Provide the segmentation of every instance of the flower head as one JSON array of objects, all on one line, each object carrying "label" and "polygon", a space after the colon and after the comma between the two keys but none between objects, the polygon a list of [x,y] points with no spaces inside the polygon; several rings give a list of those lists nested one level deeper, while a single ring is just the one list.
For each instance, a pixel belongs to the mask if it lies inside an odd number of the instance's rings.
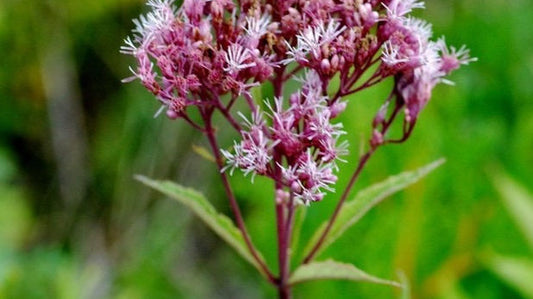
[{"label": "flower head", "polygon": [[[430,99],[434,87],[440,83],[452,83],[444,77],[458,68],[475,60],[464,46],[460,48],[448,47],[443,38],[433,41],[431,24],[410,15],[413,10],[424,8],[424,2],[417,0],[301,0],[273,1],[184,0],[180,8],[175,8],[173,0],[147,0],[149,12],[133,21],[135,25],[132,36],[125,39],[119,52],[135,57],[136,65],[130,68],[132,75],[123,82],[138,80],[154,95],[170,119],[183,118],[196,128],[205,132],[212,131],[195,123],[188,113],[198,110],[203,120],[211,122],[213,115],[223,115],[239,135],[231,150],[220,150],[227,164],[220,170],[232,173],[238,168],[246,174],[266,176],[276,181],[279,200],[291,198],[305,204],[323,199],[327,191],[332,191],[336,178],[337,162],[348,150],[343,125],[335,119],[348,107],[343,97],[370,87],[390,77],[395,81],[392,91],[373,121],[370,145],[374,148],[387,142],[387,130],[401,110],[404,114],[404,128],[411,128]],[[260,108],[263,99],[254,98],[252,88],[268,81],[274,86],[274,101],[266,104],[268,109],[264,114]],[[289,79],[296,79],[300,86],[299,90],[290,92],[282,87]],[[235,107],[248,107],[252,116],[249,120],[242,111],[235,111]],[[238,114],[244,117],[243,127],[233,117]],[[235,102],[245,100],[242,106]],[[334,79],[339,85],[330,84]]]},{"label": "flower head", "polygon": [[245,62],[251,60],[252,55],[250,50],[238,44],[232,44],[225,53],[225,59],[228,66],[223,69],[227,72],[234,75],[239,72],[239,71],[257,65],[253,62]]},{"label": "flower head", "polygon": [[332,41],[345,30],[336,20],[332,19],[326,25],[322,20],[316,25],[308,26],[296,36],[297,40],[297,45],[294,47],[288,44],[289,51],[288,49],[287,55],[290,57],[284,60],[285,65],[293,61],[308,61],[306,57],[310,53],[315,59],[319,57],[319,54],[323,45]]}]

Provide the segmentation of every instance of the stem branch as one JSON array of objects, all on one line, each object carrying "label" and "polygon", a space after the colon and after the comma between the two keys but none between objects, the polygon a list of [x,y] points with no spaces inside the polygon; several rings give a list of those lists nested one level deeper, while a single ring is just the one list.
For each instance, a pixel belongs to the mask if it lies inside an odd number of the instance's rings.
[{"label": "stem branch", "polygon": [[213,111],[212,109],[206,111],[202,111],[202,114],[206,127],[205,133],[207,137],[216,160],[225,191],[227,196],[238,227],[249,250],[255,260],[259,265],[263,273],[271,284],[276,284],[277,281],[257,252],[246,229],[242,214],[239,207],[232,190],[228,179],[226,173],[222,172],[223,164],[223,160],[219,151],[219,147],[214,132],[214,128],[212,127],[211,118]]},{"label": "stem branch", "polygon": [[309,254],[304,258],[303,263],[305,264],[310,262],[314,257],[320,248],[323,244],[325,239],[332,227],[339,214],[340,211],[348,195],[360,174],[362,170],[374,152],[376,148],[372,148],[360,158],[358,165],[342,195],[324,231],[315,245]]},{"label": "stem branch", "polygon": [[[342,207],[355,183],[360,174],[370,158],[379,146],[391,143],[399,143],[403,142],[409,138],[412,132],[414,126],[414,122],[406,128],[404,126],[404,133],[401,139],[395,140],[386,140],[381,144],[372,146],[359,160],[357,167],[343,193],[331,217],[328,222],[326,227],[319,239],[310,252],[304,259],[302,263],[309,263],[314,258],[318,251],[323,245],[326,238],[338,216]],[[389,118],[384,124],[381,131],[384,137],[386,135],[391,125],[398,115],[399,112],[403,105],[403,103],[397,102],[393,111]],[[394,94],[394,89],[386,100],[389,101]]]}]

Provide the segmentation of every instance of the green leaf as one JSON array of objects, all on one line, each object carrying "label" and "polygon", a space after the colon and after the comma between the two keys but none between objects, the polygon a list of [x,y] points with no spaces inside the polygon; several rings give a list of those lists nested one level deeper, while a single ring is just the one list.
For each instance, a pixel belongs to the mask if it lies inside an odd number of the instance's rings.
[{"label": "green leaf", "polygon": [[181,186],[170,181],[161,181],[153,180],[139,175],[134,177],[139,181],[168,196],[178,201],[186,206],[210,228],[234,249],[247,261],[255,267],[263,274],[260,266],[255,260],[249,251],[240,230],[235,226],[232,220],[223,214],[219,214],[206,198],[195,190]]},{"label": "green leaf", "polygon": [[493,255],[489,260],[489,268],[497,275],[508,284],[513,287],[525,297],[528,298],[533,298],[533,261],[522,258],[515,258]]},{"label": "green leaf", "polygon": [[296,205],[296,209],[294,217],[293,236],[292,237],[290,249],[291,251],[291,255],[293,255],[297,252],[299,244],[301,229],[306,216],[307,210],[307,206],[301,205],[297,206]]},{"label": "green leaf", "polygon": [[398,274],[399,278],[402,288],[402,290],[400,298],[403,299],[411,299],[411,286],[409,280],[403,271],[399,271]]},{"label": "green leaf", "polygon": [[525,188],[504,174],[498,174],[500,175],[495,175],[493,180],[495,185],[503,200],[505,205],[515,222],[522,232],[532,251],[533,249],[533,196],[531,196]]},{"label": "green leaf", "polygon": [[[440,159],[430,164],[411,172],[406,172],[390,177],[384,181],[373,185],[357,193],[354,199],[346,202],[339,213],[338,217],[334,223],[329,233],[324,240],[323,244],[318,251],[317,255],[319,254],[330,245],[361,218],[372,208],[378,204],[387,197],[413,184],[444,163],[445,159]],[[308,243],[304,251],[306,257],[319,240],[327,225],[327,220],[318,229]]]},{"label": "green leaf", "polygon": [[215,163],[216,162],[215,157],[211,154],[209,150],[202,146],[196,145],[193,144],[192,147],[193,151],[201,157],[207,160],[208,161]]},{"label": "green leaf", "polygon": [[348,280],[366,282],[388,285],[398,287],[402,286],[397,282],[383,279],[375,277],[355,267],[354,265],[335,261],[330,259],[330,260],[319,262],[313,262],[306,264],[304,264],[297,268],[289,279],[289,284],[293,285],[304,282],[315,280]]}]

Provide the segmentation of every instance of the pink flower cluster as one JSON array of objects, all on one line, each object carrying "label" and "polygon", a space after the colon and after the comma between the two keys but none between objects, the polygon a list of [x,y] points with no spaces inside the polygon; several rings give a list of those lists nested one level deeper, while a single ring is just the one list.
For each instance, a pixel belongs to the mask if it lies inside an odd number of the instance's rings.
[{"label": "pink flower cluster", "polygon": [[331,120],[345,108],[345,103],[338,103],[334,105],[328,105],[328,97],[323,95],[322,82],[315,71],[309,71],[301,81],[303,82],[302,90],[292,94],[286,108],[282,98],[276,98],[273,104],[267,103],[270,111],[265,113],[257,111],[254,115],[252,121],[247,121],[248,131],[242,131],[243,140],[239,143],[235,143],[234,154],[224,150],[222,152],[228,163],[227,168],[242,168],[245,174],[249,173],[263,175],[274,179],[278,185],[278,190],[285,186],[290,192],[279,192],[278,197],[288,198],[292,195],[297,201],[305,204],[323,199],[324,194],[323,190],[333,191],[330,185],[334,184],[338,178],[332,173],[336,166],[335,162],[345,151],[346,143],[338,143],[338,137],[345,133],[342,129],[342,124],[332,124]]},{"label": "pink flower cluster", "polygon": [[[336,160],[345,152],[345,144],[338,144],[338,139],[343,133],[341,124],[333,124],[332,120],[347,107],[342,98],[372,86],[391,76],[394,81],[393,91],[374,119],[371,146],[376,147],[387,142],[386,132],[400,110],[404,112],[404,140],[408,137],[421,111],[429,100],[434,86],[441,82],[450,82],[443,78],[452,71],[473,60],[465,48],[448,48],[443,38],[433,41],[430,24],[409,15],[412,10],[425,7],[423,2],[414,0],[263,0],[185,0],[179,9],[173,6],[173,0],[149,0],[151,12],[135,21],[134,37],[126,39],[120,52],[134,56],[137,60],[137,67],[132,69],[133,76],[124,81],[138,79],[158,99],[169,118],[183,118],[192,123],[189,117],[190,109],[198,109],[205,120],[214,111],[220,112],[241,135],[242,140],[235,143],[233,152],[221,151],[227,162],[225,169],[241,169],[247,174],[268,176],[275,180],[279,197],[294,198],[304,203],[320,200],[335,181]],[[264,113],[259,108],[264,99],[253,99],[250,89],[268,81],[274,86],[275,99]],[[246,129],[233,119],[234,102],[243,97],[253,116],[251,120],[245,120]],[[283,94],[284,83],[304,71],[301,90],[288,96]],[[338,77],[338,87],[333,91],[330,82]],[[388,108],[392,102],[394,106],[391,113]]]},{"label": "pink flower cluster", "polygon": [[151,12],[135,21],[134,37],[126,39],[126,45],[121,48],[122,53],[133,55],[138,60],[138,68],[132,70],[133,76],[123,81],[130,81],[138,78],[148,90],[153,93],[167,110],[167,115],[172,119],[186,115],[186,107],[211,105],[222,95],[229,93],[239,95],[247,91],[254,86],[270,77],[276,64],[271,53],[271,46],[266,43],[266,38],[274,36],[277,24],[271,23],[268,14],[248,16],[243,13],[237,17],[237,9],[234,3],[228,0],[185,0],[180,10],[175,8],[172,0],[150,0],[147,4],[152,8]]}]

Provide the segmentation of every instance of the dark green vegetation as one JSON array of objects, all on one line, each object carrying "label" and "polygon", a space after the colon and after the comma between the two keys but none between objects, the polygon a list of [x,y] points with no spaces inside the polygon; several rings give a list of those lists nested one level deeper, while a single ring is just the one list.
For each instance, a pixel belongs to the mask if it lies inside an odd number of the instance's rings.
[{"label": "dark green vegetation", "polygon": [[[142,11],[143,1],[106,0],[36,1],[2,0],[0,10],[0,298],[79,298],[84,295],[100,298],[268,298],[276,295],[257,273],[184,207],[133,180],[133,174],[172,180],[201,191],[219,211],[230,214],[214,165],[194,152],[191,145],[205,145],[206,141],[182,122],[152,117],[158,107],[149,94],[137,83],[122,85],[119,80],[128,76],[130,58],[117,52],[133,25],[130,21]],[[429,0],[426,10],[417,12],[434,24],[435,36],[446,35],[449,44],[467,44],[478,61],[452,75],[456,87],[438,86],[411,139],[405,145],[384,147],[373,157],[356,186],[357,190],[402,171],[414,169],[444,156],[447,162],[422,181],[379,205],[322,254],[354,265],[380,277],[395,279],[399,269],[409,278],[414,298],[521,298],[528,292],[506,281],[495,267],[509,267],[501,257],[523,258],[516,263],[525,265],[533,260],[533,254],[522,225],[517,225],[495,187],[504,172],[533,193],[533,83],[533,35],[531,29],[533,2],[525,0],[507,1],[489,0]],[[274,215],[270,184],[258,177],[252,185],[238,173],[232,180],[254,241],[273,266],[276,258]],[[377,88],[351,98],[343,120],[350,143],[350,163],[342,165],[338,191],[346,183],[362,143],[368,139],[371,119],[387,89]],[[295,288],[295,298],[387,298],[397,295],[391,287],[348,282],[309,282]],[[308,210],[300,239],[304,245],[315,229],[330,214],[339,195],[331,194]],[[222,143],[229,147],[231,135]],[[269,97],[268,87],[263,90],[263,96]]]}]

